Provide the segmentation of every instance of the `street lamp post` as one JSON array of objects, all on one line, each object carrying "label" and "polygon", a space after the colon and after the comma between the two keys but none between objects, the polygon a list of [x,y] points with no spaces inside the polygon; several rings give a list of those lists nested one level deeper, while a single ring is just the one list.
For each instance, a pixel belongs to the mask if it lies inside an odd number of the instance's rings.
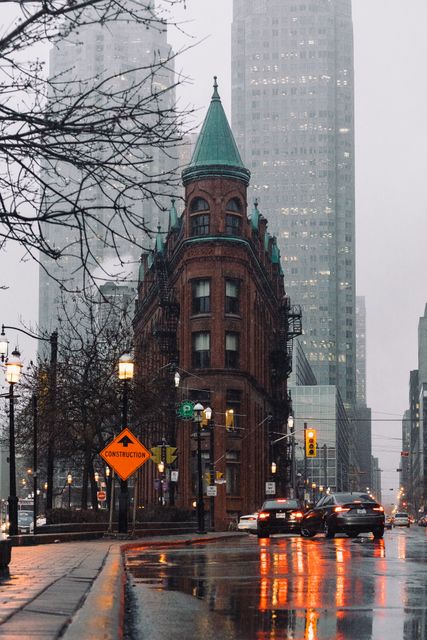
[{"label": "street lamp post", "polygon": [[203,487],[202,469],[201,446],[201,435],[200,431],[201,429],[202,413],[204,409],[203,405],[197,402],[193,409],[194,413],[194,421],[196,425],[197,447],[197,479],[198,483],[197,502],[197,511],[198,533],[205,533]]},{"label": "street lamp post", "polygon": [[[215,486],[215,428],[214,421],[212,417],[212,410],[209,406],[205,410],[205,416],[208,422],[209,431],[210,439],[209,460],[210,464],[209,475],[209,482],[210,486]],[[215,529],[215,496],[210,494],[210,528],[213,532]]]},{"label": "street lamp post", "polygon": [[[128,425],[128,382],[133,379],[134,371],[134,364],[132,356],[129,354],[123,354],[119,360],[119,379],[123,381],[122,414],[122,429],[126,428]],[[127,480],[120,480],[119,507],[118,532],[124,534],[128,534],[128,484]]]},{"label": "street lamp post", "polygon": [[16,485],[16,463],[15,440],[14,413],[14,385],[19,382],[22,365],[19,352],[16,348],[6,362],[6,379],[9,384],[9,495],[8,499],[9,519],[10,526],[8,535],[13,536],[18,534],[18,501]]},{"label": "street lamp post", "polygon": [[71,510],[71,491],[72,479],[72,475],[70,472],[67,476],[68,492],[68,509]]},{"label": "street lamp post", "polygon": [[[5,334],[5,329],[10,329],[24,334],[36,340],[50,343],[49,391],[50,416],[49,425],[49,435],[47,447],[47,474],[48,486],[46,492],[46,511],[52,509],[53,497],[54,454],[54,431],[56,408],[57,359],[58,343],[58,333],[55,329],[49,337],[40,335],[36,335],[21,328],[2,324],[2,328],[0,336],[0,358],[2,362],[7,358],[8,350],[8,341]],[[37,479],[38,475],[37,458],[37,399],[35,399],[33,405],[35,412],[34,425],[35,431],[33,440],[34,446],[34,502],[34,514],[37,510]],[[36,532],[36,521],[34,518],[34,535]]]}]

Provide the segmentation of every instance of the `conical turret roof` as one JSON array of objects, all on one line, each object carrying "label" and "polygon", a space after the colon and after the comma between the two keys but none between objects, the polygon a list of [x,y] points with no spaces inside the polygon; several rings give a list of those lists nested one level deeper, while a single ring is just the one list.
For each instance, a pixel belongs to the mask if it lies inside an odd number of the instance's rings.
[{"label": "conical turret roof", "polygon": [[182,176],[184,185],[197,179],[212,177],[230,177],[239,179],[248,184],[251,173],[244,166],[232,132],[222,105],[218,90],[217,79],[215,75],[214,82],[214,90],[210,106],[196,144],[189,166],[183,171]]}]

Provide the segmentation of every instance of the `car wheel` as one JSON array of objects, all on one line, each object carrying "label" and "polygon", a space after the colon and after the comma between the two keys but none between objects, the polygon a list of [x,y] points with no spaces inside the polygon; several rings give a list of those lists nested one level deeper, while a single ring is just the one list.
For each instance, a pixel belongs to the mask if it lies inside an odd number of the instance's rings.
[{"label": "car wheel", "polygon": [[308,529],[302,526],[300,532],[302,537],[306,538],[310,538],[314,537],[315,533],[316,532],[311,531]]},{"label": "car wheel", "polygon": [[335,532],[330,525],[326,519],[324,522],[324,532],[325,536],[327,539],[331,539],[334,538],[335,534]]},{"label": "car wheel", "polygon": [[359,532],[357,531],[350,531],[347,533],[348,537],[352,538],[356,538],[359,534]]},{"label": "car wheel", "polygon": [[258,539],[267,538],[269,538],[270,534],[268,533],[264,533],[264,532],[262,533],[258,533],[257,535]]},{"label": "car wheel", "polygon": [[410,528],[410,524],[408,522],[407,527],[408,528]]},{"label": "car wheel", "polygon": [[384,528],[385,527],[381,526],[373,530],[373,534],[375,539],[379,539],[383,538],[384,532]]}]

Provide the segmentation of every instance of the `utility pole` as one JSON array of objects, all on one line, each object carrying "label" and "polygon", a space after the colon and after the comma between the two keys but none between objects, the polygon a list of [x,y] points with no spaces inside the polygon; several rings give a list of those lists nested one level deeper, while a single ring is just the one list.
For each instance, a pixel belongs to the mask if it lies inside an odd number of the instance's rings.
[{"label": "utility pole", "polygon": [[322,448],[323,448],[323,452],[324,456],[323,455],[324,471],[324,483],[325,489],[327,488],[328,484],[328,479],[327,460],[327,444],[325,443]]},{"label": "utility pole", "polygon": [[307,477],[307,459],[306,444],[306,440],[307,424],[308,423],[304,422],[304,494],[303,499],[305,502],[305,498],[307,483],[308,478]]}]

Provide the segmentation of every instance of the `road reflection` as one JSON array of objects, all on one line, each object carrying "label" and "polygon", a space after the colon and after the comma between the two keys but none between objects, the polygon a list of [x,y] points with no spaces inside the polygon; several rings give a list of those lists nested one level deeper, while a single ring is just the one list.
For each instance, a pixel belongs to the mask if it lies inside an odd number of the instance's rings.
[{"label": "road reflection", "polygon": [[171,549],[158,554],[148,551],[128,555],[128,567],[138,583],[165,591],[181,591],[205,602],[209,611],[224,616],[233,624],[234,632],[233,638],[245,640],[383,640],[388,637],[398,640],[424,640],[427,636],[425,609],[427,591],[423,571],[414,574],[413,558],[417,541],[424,544],[418,560],[426,561],[425,539],[420,537],[410,538],[403,532],[396,532],[386,542],[363,537],[353,540],[343,537],[327,540],[320,536],[310,540],[288,536],[257,540],[251,536],[218,545],[210,544],[192,549]]}]

